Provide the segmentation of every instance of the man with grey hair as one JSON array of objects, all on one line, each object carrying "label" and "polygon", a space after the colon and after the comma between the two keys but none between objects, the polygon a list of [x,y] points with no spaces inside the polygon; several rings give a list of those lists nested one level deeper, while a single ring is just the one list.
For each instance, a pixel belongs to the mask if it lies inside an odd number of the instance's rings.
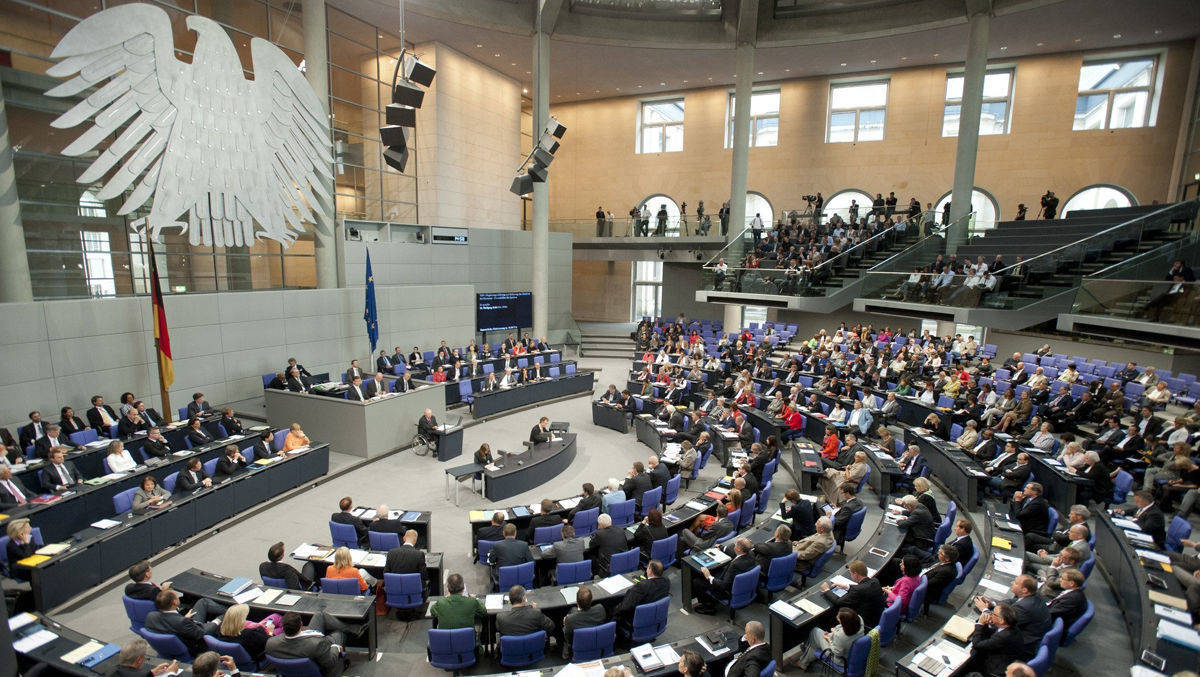
[{"label": "man with grey hair", "polygon": [[744,627],[744,633],[739,642],[739,652],[734,655],[724,673],[726,677],[758,677],[766,666],[771,662],[771,649],[765,641],[765,630],[763,624],[758,621],[750,620]]},{"label": "man with grey hair", "polygon": [[816,560],[833,546],[835,542],[832,534],[833,524],[829,517],[822,517],[817,520],[815,527],[815,533],[795,543],[793,550],[797,555],[796,571],[807,571]]},{"label": "man with grey hair", "polygon": [[591,539],[584,556],[593,561],[594,569],[602,576],[608,575],[612,555],[629,549],[623,529],[613,527],[610,515],[602,513],[597,517],[597,530],[591,535]]},{"label": "man with grey hair", "polygon": [[110,674],[114,677],[139,677],[158,676],[170,672],[174,672],[179,669],[178,660],[160,664],[151,669],[145,666],[147,656],[150,647],[146,641],[139,637],[124,645],[119,652],[119,664],[116,670]]},{"label": "man with grey hair", "polygon": [[1085,530],[1084,538],[1085,542],[1090,540],[1090,528],[1087,523],[1092,517],[1091,511],[1086,505],[1076,504],[1071,506],[1067,516],[1068,522],[1067,528],[1055,531],[1052,535],[1048,536],[1043,533],[1025,533],[1025,547],[1028,552],[1035,553],[1043,549],[1053,554],[1072,544],[1072,539],[1069,532],[1074,525],[1082,525]]}]

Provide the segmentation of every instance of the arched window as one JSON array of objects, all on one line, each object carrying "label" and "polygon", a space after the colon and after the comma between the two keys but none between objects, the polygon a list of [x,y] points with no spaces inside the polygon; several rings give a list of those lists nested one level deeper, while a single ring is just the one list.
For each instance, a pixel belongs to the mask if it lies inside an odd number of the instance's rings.
[{"label": "arched window", "polygon": [[679,235],[680,213],[679,205],[671,198],[662,194],[653,194],[642,201],[639,205],[639,210],[643,204],[648,208],[650,216],[649,233],[654,236],[658,221],[658,215],[660,208],[665,206],[667,214],[667,225],[665,234],[669,236],[675,236]]},{"label": "arched window", "polygon": [[[984,230],[994,228],[996,223],[1000,218],[1000,214],[998,204],[992,195],[976,187],[972,192],[971,205],[973,213],[971,231]],[[951,193],[947,192],[935,205],[935,209],[938,215],[939,224],[941,219],[941,214],[946,204],[950,201]]]},{"label": "arched window", "polygon": [[773,224],[774,220],[772,206],[770,202],[760,193],[751,191],[747,193],[746,200],[745,216],[747,225],[749,224],[756,214],[760,215],[763,222],[768,228]]},{"label": "arched window", "polygon": [[78,203],[78,215],[88,217],[106,217],[107,215],[104,204],[99,200],[95,194],[90,191],[84,191],[80,197]]},{"label": "arched window", "polygon": [[873,200],[872,196],[863,191],[855,189],[845,189],[832,195],[825,201],[823,209],[824,220],[828,220],[835,214],[839,215],[843,220],[849,221],[849,209],[852,201],[857,204],[859,219],[863,218],[871,208]]},{"label": "arched window", "polygon": [[1075,193],[1063,206],[1060,215],[1065,216],[1074,210],[1080,210],[1114,208],[1128,207],[1138,204],[1134,196],[1124,189],[1116,186],[1104,184],[1098,184],[1083,188]]}]

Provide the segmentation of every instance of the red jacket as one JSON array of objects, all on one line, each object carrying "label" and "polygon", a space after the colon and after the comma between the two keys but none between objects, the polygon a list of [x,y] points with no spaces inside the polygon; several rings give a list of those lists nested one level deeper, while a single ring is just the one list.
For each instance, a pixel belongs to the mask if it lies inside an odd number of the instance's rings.
[{"label": "red jacket", "polygon": [[837,458],[838,453],[840,446],[840,442],[836,435],[828,435],[824,438],[823,447],[821,453],[822,457],[829,460],[833,460]]}]

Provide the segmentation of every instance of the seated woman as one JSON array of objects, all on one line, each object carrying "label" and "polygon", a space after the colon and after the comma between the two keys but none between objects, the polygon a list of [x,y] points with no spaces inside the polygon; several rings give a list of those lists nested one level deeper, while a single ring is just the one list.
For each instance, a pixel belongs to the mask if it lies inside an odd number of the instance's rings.
[{"label": "seated woman", "polygon": [[826,652],[835,663],[844,665],[848,657],[850,648],[855,641],[864,635],[864,624],[856,612],[848,607],[842,607],[837,614],[837,624],[828,632],[819,627],[813,627],[806,642],[804,650],[794,657],[788,659],[785,664],[797,667],[802,671],[806,671],[818,653]]},{"label": "seated woman", "polygon": [[327,568],[325,577],[332,579],[357,579],[360,592],[366,593],[377,581],[368,573],[353,566],[350,552],[347,547],[343,546],[335,550],[333,564]]},{"label": "seated woman", "polygon": [[960,449],[969,450],[973,448],[977,442],[979,437],[978,430],[978,424],[973,420],[968,420],[963,431],[955,441],[955,443]]},{"label": "seated woman", "polygon": [[669,534],[663,523],[662,513],[658,508],[651,508],[635,531],[633,538],[633,544],[641,549],[644,555],[649,556],[653,542],[659,540],[667,538]]},{"label": "seated woman", "polygon": [[1030,437],[1030,444],[1035,447],[1044,451],[1050,451],[1053,447],[1056,440],[1052,433],[1051,423],[1047,422],[1042,422],[1037,431]]},{"label": "seated woman", "polygon": [[490,447],[487,443],[483,443],[475,453],[474,456],[474,462],[479,465],[488,465],[494,462],[494,457],[492,454]]},{"label": "seated woman", "polygon": [[829,413],[827,419],[832,422],[844,423],[847,417],[847,413],[840,401],[835,401],[835,402],[833,407]]},{"label": "seated woman", "polygon": [[887,603],[889,607],[895,599],[900,598],[902,612],[907,611],[913,593],[920,583],[921,577],[921,562],[915,555],[905,555],[901,561],[901,575],[892,586],[882,588],[887,594]]},{"label": "seated woman", "polygon": [[10,566],[15,562],[35,554],[38,546],[32,541],[32,528],[28,519],[22,518],[10,521],[5,529],[9,540],[6,546],[6,556],[9,563],[12,577],[18,580],[25,581],[30,580],[30,569],[22,566]]},{"label": "seated woman", "polygon": [[249,607],[245,604],[235,604],[226,610],[217,630],[213,633],[219,641],[241,645],[253,660],[258,661],[264,659],[267,640],[272,636],[282,632],[282,617],[278,614],[273,614],[258,622],[247,621]]},{"label": "seated woman", "polygon": [[929,430],[936,436],[941,430],[941,424],[940,417],[935,413],[931,412],[923,421],[922,426],[923,427]]},{"label": "seated woman", "polygon": [[681,443],[681,453],[679,461],[679,473],[682,477],[686,478],[691,476],[698,460],[698,454],[696,448],[690,441],[685,439]]},{"label": "seated woman", "polygon": [[134,514],[144,514],[152,510],[164,508],[171,504],[171,495],[160,486],[156,478],[151,475],[146,475],[142,479],[139,489],[135,493],[132,500],[132,510]]},{"label": "seated woman", "polygon": [[134,460],[129,452],[125,450],[122,442],[118,440],[114,440],[108,446],[108,452],[105,458],[107,464],[110,472],[115,473],[128,472],[136,468],[137,464]]},{"label": "seated woman", "polygon": [[1030,416],[1032,412],[1033,406],[1029,391],[1023,391],[1017,400],[1015,406],[1010,410],[1005,413],[995,427],[1002,432],[1016,431]]},{"label": "seated woman", "polygon": [[286,436],[283,451],[288,452],[309,446],[311,442],[307,435],[303,431],[299,423],[292,423]]},{"label": "seated woman", "polygon": [[841,443],[834,426],[827,426],[825,436],[822,442],[821,456],[828,460],[836,460]]}]

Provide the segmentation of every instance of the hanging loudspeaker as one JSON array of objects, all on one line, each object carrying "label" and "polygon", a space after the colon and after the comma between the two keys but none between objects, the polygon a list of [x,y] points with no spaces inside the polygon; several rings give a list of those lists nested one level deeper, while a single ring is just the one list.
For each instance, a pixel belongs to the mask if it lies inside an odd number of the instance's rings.
[{"label": "hanging loudspeaker", "polygon": [[548,167],[554,159],[554,155],[538,147],[533,150],[532,156],[532,160],[535,165],[542,167]]},{"label": "hanging loudspeaker", "polygon": [[560,144],[550,133],[544,133],[539,140],[539,147],[547,152],[552,154],[556,152]]},{"label": "hanging loudspeaker", "polygon": [[539,183],[543,183],[546,181],[548,172],[546,168],[535,164],[528,167],[527,172],[533,181]]},{"label": "hanging loudspeaker", "polygon": [[390,147],[384,150],[383,155],[385,161],[387,165],[400,172],[404,172],[409,154],[407,147]]},{"label": "hanging loudspeaker", "polygon": [[415,108],[420,108],[422,104],[424,95],[424,91],[418,87],[406,81],[400,80],[395,85],[392,95],[392,103],[399,104]]},{"label": "hanging loudspeaker", "polygon": [[409,135],[409,128],[397,125],[389,125],[380,128],[380,139],[383,145],[390,147],[407,147]]},{"label": "hanging loudspeaker", "polygon": [[533,180],[528,173],[522,172],[515,176],[509,191],[519,196],[527,195],[533,191]]},{"label": "hanging loudspeaker", "polygon": [[562,138],[567,128],[554,118],[550,118],[546,125],[545,132],[556,138]]},{"label": "hanging loudspeaker", "polygon": [[416,109],[398,104],[388,104],[386,107],[386,121],[388,125],[396,125],[404,127],[415,127],[416,119],[415,115]]},{"label": "hanging loudspeaker", "polygon": [[413,58],[407,62],[407,79],[424,87],[430,87],[436,72],[435,69],[415,58]]}]

